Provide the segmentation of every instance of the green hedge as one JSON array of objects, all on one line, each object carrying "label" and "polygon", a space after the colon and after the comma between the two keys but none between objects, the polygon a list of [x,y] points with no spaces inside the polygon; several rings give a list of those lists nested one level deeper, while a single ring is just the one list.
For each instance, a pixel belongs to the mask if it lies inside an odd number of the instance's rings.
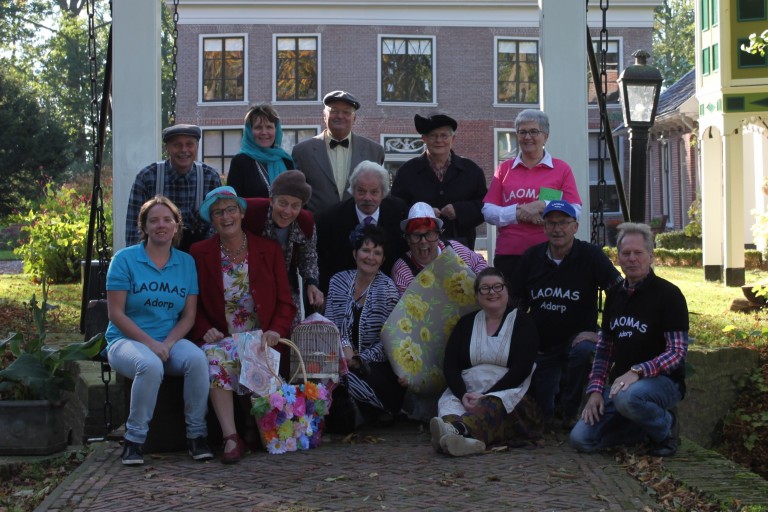
[{"label": "green hedge", "polygon": [[702,249],[702,242],[701,237],[693,237],[686,235],[685,231],[679,230],[681,231],[670,231],[657,234],[655,238],[655,244],[657,248],[670,249]]},{"label": "green hedge", "polygon": [[[674,249],[656,248],[654,251],[654,264],[661,266],[689,266],[702,267],[702,249]],[[760,250],[749,249],[745,251],[745,268],[749,270],[758,269],[765,269],[768,265],[764,262]],[[611,260],[616,265],[618,265],[617,250],[615,247],[604,247],[603,251]]]}]

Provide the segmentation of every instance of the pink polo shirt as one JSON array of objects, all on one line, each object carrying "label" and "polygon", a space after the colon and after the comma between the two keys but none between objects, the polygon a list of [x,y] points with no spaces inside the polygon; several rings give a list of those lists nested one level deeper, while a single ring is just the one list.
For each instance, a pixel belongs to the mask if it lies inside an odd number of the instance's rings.
[{"label": "pink polo shirt", "polygon": [[[496,170],[484,202],[503,207],[525,204],[538,200],[539,192],[542,187],[563,191],[562,199],[573,204],[582,204],[571,168],[566,162],[552,157],[545,150],[545,157],[533,168],[526,167],[519,156],[515,159],[502,162]],[[496,255],[520,255],[528,248],[547,240],[543,227],[527,223],[512,223],[498,228],[496,243]]]}]

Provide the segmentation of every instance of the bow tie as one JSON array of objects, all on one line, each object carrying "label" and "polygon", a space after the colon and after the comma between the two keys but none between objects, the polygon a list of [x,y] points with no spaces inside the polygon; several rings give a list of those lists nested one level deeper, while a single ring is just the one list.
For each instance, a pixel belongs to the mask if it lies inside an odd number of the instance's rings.
[{"label": "bow tie", "polygon": [[339,141],[331,139],[330,142],[330,148],[333,149],[340,145],[345,148],[349,148],[349,138]]}]

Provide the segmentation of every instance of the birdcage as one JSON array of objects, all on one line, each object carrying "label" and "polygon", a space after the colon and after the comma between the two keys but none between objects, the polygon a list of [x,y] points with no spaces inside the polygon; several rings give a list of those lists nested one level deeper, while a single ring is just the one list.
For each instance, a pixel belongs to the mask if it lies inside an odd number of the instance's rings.
[{"label": "birdcage", "polygon": [[[316,381],[324,381],[331,380],[337,383],[339,379],[340,341],[339,331],[335,325],[325,318],[325,321],[303,322],[296,326],[290,340],[296,345],[302,356],[304,362],[307,378]],[[295,381],[300,371],[298,358],[291,358],[291,382]]]}]

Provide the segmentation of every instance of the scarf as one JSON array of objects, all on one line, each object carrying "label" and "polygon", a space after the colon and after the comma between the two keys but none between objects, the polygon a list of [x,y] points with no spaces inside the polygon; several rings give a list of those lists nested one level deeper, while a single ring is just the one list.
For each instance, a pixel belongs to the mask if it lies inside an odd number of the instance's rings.
[{"label": "scarf", "polygon": [[271,185],[276,177],[287,169],[283,159],[293,162],[291,156],[281,147],[282,139],[282,126],[279,119],[276,123],[276,134],[275,141],[272,147],[264,148],[258,145],[254,139],[250,122],[244,124],[241,146],[241,152],[256,160],[261,163],[266,165],[268,172],[269,184]]}]

